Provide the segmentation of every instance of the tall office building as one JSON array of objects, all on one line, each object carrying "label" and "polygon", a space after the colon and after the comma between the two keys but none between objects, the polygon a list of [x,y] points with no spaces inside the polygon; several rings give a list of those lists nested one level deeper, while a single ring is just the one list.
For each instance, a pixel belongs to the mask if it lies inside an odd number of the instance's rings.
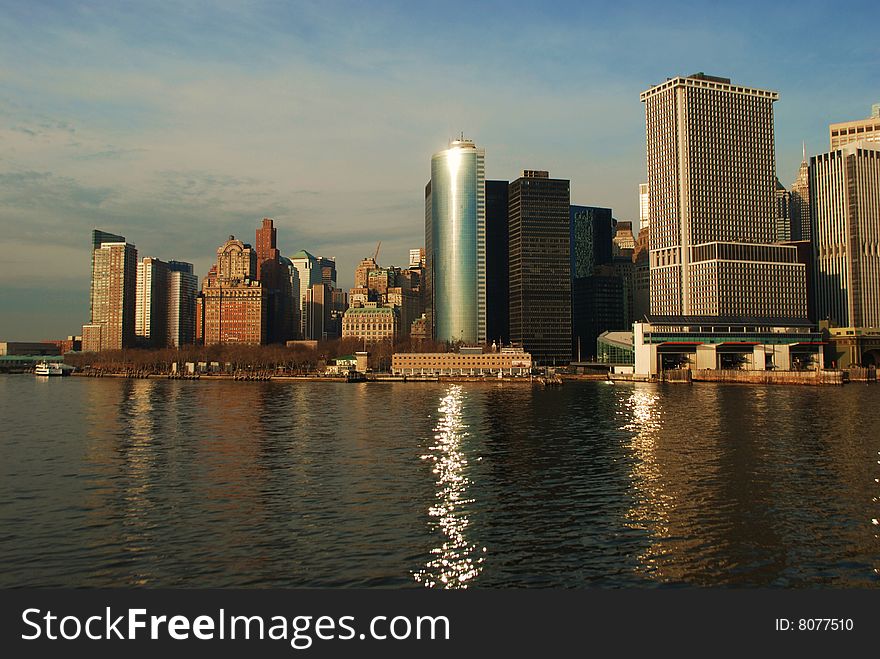
[{"label": "tall office building", "polygon": [[337,284],[337,278],[335,258],[319,257],[319,266],[321,270],[322,282],[332,288],[336,288]]},{"label": "tall office building", "polygon": [[509,325],[511,342],[530,352],[536,364],[567,364],[571,358],[571,284],[570,221],[570,181],[561,179],[551,179],[547,171],[525,170],[521,177],[509,184]]},{"label": "tall office building", "polygon": [[815,292],[819,320],[830,320],[838,326],[855,328],[880,327],[880,142],[866,140],[846,144],[840,148],[811,158],[810,169],[811,204],[813,211],[813,235]]},{"label": "tall office building", "polygon": [[504,180],[486,180],[486,311],[487,341],[503,345],[509,344],[509,266],[508,231],[509,182]]},{"label": "tall office building", "polygon": [[875,104],[872,108],[872,116],[866,119],[830,124],[829,129],[830,150],[835,151],[848,144],[858,141],[866,141],[880,143],[880,104]]},{"label": "tall office building", "polygon": [[612,266],[614,260],[613,240],[615,228],[612,210],[608,208],[574,205],[570,209],[570,251],[572,356],[579,361],[595,356],[596,339],[603,331],[625,329],[623,317],[625,302],[623,282]]},{"label": "tall office building", "polygon": [[570,208],[570,264],[572,278],[580,278],[592,275],[597,266],[608,264],[612,262],[612,242],[614,234],[614,223],[611,209],[607,208],[573,205]]},{"label": "tall office building", "polygon": [[289,268],[282,260],[280,252],[277,248],[277,231],[271,218],[263,218],[261,227],[256,230],[255,238],[256,254],[256,278],[260,280],[268,295],[267,330],[267,343],[282,343],[294,337],[294,305],[291,300]]},{"label": "tall office building", "polygon": [[193,271],[193,266],[190,262],[168,261],[167,343],[169,347],[177,347],[194,344],[195,340],[196,310],[196,299],[198,284],[198,280]]},{"label": "tall office building", "polygon": [[790,211],[791,241],[811,240],[811,222],[809,176],[809,167],[804,144],[803,149],[803,159],[796,178],[790,189]]},{"label": "tall office building", "polygon": [[145,347],[162,348],[166,346],[168,336],[169,264],[154,257],[146,257],[137,264],[135,333],[139,344]]},{"label": "tall office building", "polygon": [[95,231],[92,239],[101,241],[92,253],[91,310],[90,322],[83,330],[83,349],[87,351],[116,350],[135,346],[135,310],[137,279],[137,251],[134,245],[128,244],[121,236]]},{"label": "tall office building", "polygon": [[775,215],[776,237],[777,242],[789,241],[793,240],[793,221],[792,214],[791,193],[781,184],[777,177],[775,189]]},{"label": "tall office building", "polygon": [[449,148],[433,155],[431,162],[431,179],[426,189],[426,284],[431,297],[428,301],[433,338],[439,341],[482,343],[486,341],[486,253],[485,152],[472,141],[463,138],[450,142]]},{"label": "tall office building", "polygon": [[649,188],[647,183],[639,184],[639,231],[649,228],[650,223],[650,211]]},{"label": "tall office building", "polygon": [[298,304],[299,320],[298,332],[301,339],[318,339],[322,337],[313,337],[309,331],[316,326],[309,318],[310,305],[308,301],[313,285],[323,283],[323,272],[320,259],[305,250],[301,250],[289,258],[298,275],[299,300]]},{"label": "tall office building", "polygon": [[646,109],[647,164],[651,219],[650,241],[651,313],[657,315],[765,319],[806,319],[806,274],[794,247],[772,244],[775,238],[774,206],[775,170],[773,104],[778,98],[777,92],[734,85],[729,79],[700,74],[672,78],[640,94]]}]

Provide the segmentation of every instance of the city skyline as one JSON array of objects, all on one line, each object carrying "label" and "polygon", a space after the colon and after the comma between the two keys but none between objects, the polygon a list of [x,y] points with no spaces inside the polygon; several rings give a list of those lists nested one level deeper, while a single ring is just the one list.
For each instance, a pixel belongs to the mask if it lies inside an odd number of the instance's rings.
[{"label": "city skyline", "polygon": [[[707,71],[781,92],[775,111],[777,174],[786,187],[795,179],[805,140],[808,156],[827,151],[828,124],[866,118],[877,99],[877,40],[858,38],[864,26],[826,26],[827,4],[802,3],[797,14],[770,7],[757,25],[747,6],[737,11],[710,9],[688,17],[693,33],[675,25],[688,5],[669,6],[641,17],[632,5],[608,11],[561,4],[548,9],[524,7],[505,19],[490,8],[473,8],[467,21],[389,5],[343,22],[318,5],[285,9],[262,5],[250,12],[150,9],[147,30],[142,12],[94,4],[74,9],[30,5],[9,7],[1,17],[3,59],[16,65],[0,73],[6,89],[0,102],[0,224],[13,255],[0,270],[0,334],[12,341],[72,334],[88,313],[87,235],[95,226],[126,235],[141,255],[190,261],[201,279],[219,242],[227,234],[240,234],[261,217],[273,217],[285,235],[279,246],[286,255],[302,249],[338,258],[340,282],[351,282],[355,264],[383,240],[383,263],[406,264],[408,250],[421,245],[425,159],[462,130],[486,149],[486,178],[514,180],[524,167],[548,169],[572,181],[571,203],[611,207],[619,220],[638,220],[637,184],[644,182],[644,120],[637,94],[668,76]],[[442,81],[457,73],[456,84],[472,94],[450,94]],[[431,36],[430,21],[449,28]],[[401,37],[392,46],[381,36],[390,33]],[[776,30],[783,16],[789,31]],[[548,118],[535,128],[534,115]],[[805,39],[821,30],[823,40]],[[39,54],[26,45],[38,41]]]}]

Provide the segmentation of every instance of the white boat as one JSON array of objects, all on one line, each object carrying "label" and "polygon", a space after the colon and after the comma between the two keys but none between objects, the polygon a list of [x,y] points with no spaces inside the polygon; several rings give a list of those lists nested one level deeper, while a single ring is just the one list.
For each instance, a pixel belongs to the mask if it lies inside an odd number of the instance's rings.
[{"label": "white boat", "polygon": [[47,362],[43,361],[38,363],[35,368],[34,374],[40,376],[61,376],[65,374],[61,363],[54,362]]}]

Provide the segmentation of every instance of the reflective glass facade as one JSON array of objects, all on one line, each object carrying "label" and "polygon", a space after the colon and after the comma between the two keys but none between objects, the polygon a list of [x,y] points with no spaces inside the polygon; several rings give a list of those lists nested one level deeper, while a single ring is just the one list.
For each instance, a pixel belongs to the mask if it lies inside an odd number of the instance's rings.
[{"label": "reflective glass facade", "polygon": [[451,142],[449,149],[434,154],[431,163],[431,218],[426,224],[426,248],[433,252],[427,257],[430,270],[430,284],[434,338],[439,341],[486,342],[486,271],[485,176],[484,150],[476,148],[472,141],[463,139]]}]

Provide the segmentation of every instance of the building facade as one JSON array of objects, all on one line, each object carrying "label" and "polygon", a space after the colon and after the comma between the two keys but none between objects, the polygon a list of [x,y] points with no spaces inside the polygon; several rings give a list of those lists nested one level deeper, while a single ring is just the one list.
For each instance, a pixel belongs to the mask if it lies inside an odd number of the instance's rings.
[{"label": "building facade", "polygon": [[365,307],[351,307],[343,315],[342,338],[355,338],[363,340],[367,343],[376,343],[387,340],[392,341],[400,335],[400,317],[398,309],[391,307],[381,307],[374,303],[369,303]]},{"label": "building facade", "polygon": [[647,183],[639,184],[639,232],[647,229],[650,225],[650,207],[649,188]]},{"label": "building facade", "polygon": [[196,297],[198,290],[198,280],[193,271],[193,266],[190,262],[168,261],[169,274],[168,279],[168,296],[167,346],[176,348],[186,345],[192,345],[195,341],[196,319]]},{"label": "building facade", "polygon": [[880,104],[875,104],[872,108],[872,116],[866,119],[830,124],[829,129],[829,136],[830,150],[834,151],[848,144],[859,141],[866,141],[880,143]]},{"label": "building facade", "polygon": [[505,180],[489,180],[485,182],[486,192],[486,311],[487,340],[503,345],[509,343],[509,263],[508,238],[509,182]]},{"label": "building facade", "polygon": [[[89,335],[88,351],[113,350],[134,347],[136,343],[135,325],[137,277],[137,251],[134,245],[128,243],[123,240],[118,242],[101,242],[92,254],[91,304],[92,308],[90,323],[83,328],[84,346],[87,326]],[[105,240],[108,234],[97,231],[93,233],[93,239]]]},{"label": "building facade", "polygon": [[880,327],[880,142],[863,141],[849,143],[838,149],[811,158],[810,169],[813,244],[815,268],[814,277],[818,320],[830,320],[834,325],[853,328]]},{"label": "building facade", "polygon": [[256,251],[249,245],[231,236],[217,251],[217,263],[206,279],[202,290],[204,319],[203,340],[205,345],[236,343],[252,345],[261,345],[267,343],[268,293],[260,281],[256,279],[257,259]]},{"label": "building facade", "polygon": [[521,177],[509,184],[509,326],[511,342],[531,353],[536,364],[562,364],[571,360],[571,263],[570,240],[570,181],[562,179],[551,179],[547,171],[525,170]]},{"label": "building facade", "polygon": [[395,353],[392,357],[392,373],[396,375],[410,375],[493,376],[499,375],[524,376],[531,374],[532,364],[532,355],[517,348],[504,348],[495,352],[485,352],[480,348],[463,348],[459,352],[437,353]]},{"label": "building facade", "polygon": [[168,263],[154,257],[145,257],[137,265],[135,333],[139,345],[152,348],[162,348],[167,345],[168,333],[169,271]]},{"label": "building facade", "polygon": [[811,240],[811,222],[809,176],[809,166],[804,145],[804,155],[795,180],[790,189],[790,216],[791,236],[789,240],[799,241],[804,240]]},{"label": "building facade", "polygon": [[450,142],[449,148],[433,155],[431,162],[431,181],[426,190],[426,252],[428,289],[430,293],[430,317],[433,337],[438,341],[481,343],[486,342],[486,223],[485,190],[485,152],[470,140],[463,138]]},{"label": "building facade", "polygon": [[[806,275],[804,265],[797,262],[794,248],[769,245],[775,241],[775,167],[773,105],[779,93],[732,84],[729,79],[700,74],[672,78],[640,94],[646,110],[648,184],[650,192],[650,305],[652,314],[666,316],[722,315],[727,308],[749,317],[806,318]],[[734,253],[737,259],[725,258]]]}]

